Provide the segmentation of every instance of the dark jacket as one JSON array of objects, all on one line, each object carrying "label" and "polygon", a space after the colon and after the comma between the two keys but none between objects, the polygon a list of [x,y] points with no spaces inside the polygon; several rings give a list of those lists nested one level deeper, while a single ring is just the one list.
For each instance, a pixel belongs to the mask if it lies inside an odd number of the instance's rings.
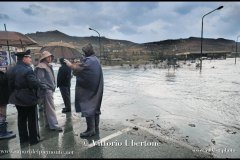
[{"label": "dark jacket", "polygon": [[59,68],[57,76],[57,87],[65,86],[66,87],[70,87],[71,85],[71,68],[66,65],[67,64],[61,64],[63,65]]},{"label": "dark jacket", "polygon": [[31,67],[31,66],[25,64],[21,61],[18,61],[16,65],[12,69],[9,73],[9,84],[10,94],[9,103],[21,106],[32,106],[37,104],[37,90],[39,87],[43,88],[44,87],[39,81],[36,77]]},{"label": "dark jacket", "polygon": [[0,106],[3,105],[9,104],[8,103],[9,96],[8,89],[8,80],[7,76],[4,72],[0,71]]}]

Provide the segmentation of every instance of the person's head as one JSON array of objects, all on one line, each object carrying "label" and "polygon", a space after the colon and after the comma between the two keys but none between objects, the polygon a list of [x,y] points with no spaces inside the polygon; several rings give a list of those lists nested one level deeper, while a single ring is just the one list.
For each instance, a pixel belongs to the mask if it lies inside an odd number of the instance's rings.
[{"label": "person's head", "polygon": [[24,52],[17,52],[15,55],[17,56],[17,60],[20,61],[21,61],[26,64],[29,65],[31,65],[32,61],[31,56],[31,52],[32,51],[28,50]]},{"label": "person's head", "polygon": [[96,53],[94,52],[93,47],[91,44],[91,43],[90,43],[86,45],[82,48],[82,50],[85,54],[86,57],[90,56]]},{"label": "person's head", "polygon": [[50,52],[46,51],[45,51],[41,54],[40,61],[40,62],[44,62],[51,63],[52,62],[54,57]]},{"label": "person's head", "polygon": [[59,59],[59,60],[62,66],[63,65],[67,63],[64,62],[64,58],[63,57]]}]

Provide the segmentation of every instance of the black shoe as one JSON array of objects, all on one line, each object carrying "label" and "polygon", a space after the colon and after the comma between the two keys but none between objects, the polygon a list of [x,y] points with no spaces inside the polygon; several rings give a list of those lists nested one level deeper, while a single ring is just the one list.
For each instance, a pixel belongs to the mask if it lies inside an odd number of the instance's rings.
[{"label": "black shoe", "polygon": [[43,139],[39,139],[41,140],[37,140],[35,141],[29,142],[30,146],[37,144],[38,144],[38,143],[43,141]]},{"label": "black shoe", "polygon": [[5,133],[0,133],[0,140],[3,139],[8,139],[16,137],[16,133],[15,135],[12,131],[8,131]]},{"label": "black shoe", "polygon": [[67,108],[63,108],[62,110],[62,114],[63,113],[71,112],[71,109]]},{"label": "black shoe", "polygon": [[80,137],[90,137],[96,135],[96,132],[93,130],[91,131],[80,133]]},{"label": "black shoe", "polygon": [[28,140],[20,140],[20,144],[25,144],[29,142]]},{"label": "black shoe", "polygon": [[29,138],[25,136],[25,137],[20,138],[22,137],[18,138],[20,139],[20,144],[29,143]]},{"label": "black shoe", "polygon": [[57,128],[50,128],[50,130],[55,131],[62,132],[64,130],[60,127],[55,127]]},{"label": "black shoe", "polygon": [[28,142],[24,142],[20,143],[20,147],[23,149],[24,148],[29,147],[29,142],[27,141]]}]

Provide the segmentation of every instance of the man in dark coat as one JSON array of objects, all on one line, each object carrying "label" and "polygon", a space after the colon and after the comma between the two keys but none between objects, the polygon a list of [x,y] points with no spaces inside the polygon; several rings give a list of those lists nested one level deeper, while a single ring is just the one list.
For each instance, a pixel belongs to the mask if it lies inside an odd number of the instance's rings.
[{"label": "man in dark coat", "polygon": [[57,77],[57,87],[59,87],[62,97],[64,102],[65,108],[62,109],[62,113],[71,112],[71,99],[70,95],[71,79],[71,68],[67,66],[65,62],[64,63],[64,58],[60,58],[61,67],[59,69]]},{"label": "man in dark coat", "polygon": [[12,69],[9,73],[9,83],[10,93],[9,103],[14,104],[15,104],[16,107],[18,112],[18,126],[20,142],[22,144],[28,142],[32,145],[37,143],[40,141],[38,124],[37,105],[37,96],[36,92],[39,87],[44,88],[44,87],[38,80],[35,75],[31,66],[31,59],[30,50],[25,51],[27,52],[19,52],[15,55],[17,55],[17,63]]},{"label": "man in dark coat", "polygon": [[82,48],[82,50],[85,54],[85,59],[84,57],[83,62],[78,65],[74,65],[66,59],[64,60],[67,65],[73,69],[73,75],[75,75],[77,80],[76,82],[75,97],[75,106],[76,112],[80,112],[82,113],[82,117],[86,117],[87,126],[87,130],[79,135],[82,137],[89,137],[99,133],[99,117],[101,113],[100,109],[101,107],[102,98],[103,94],[103,75],[101,65],[99,60],[95,55],[93,48],[91,44],[88,44]]},{"label": "man in dark coat", "polygon": [[0,71],[0,140],[3,139],[7,139],[11,138],[16,137],[16,133],[15,135],[12,131],[7,131],[7,124],[6,120],[7,114],[7,106],[9,97],[8,88],[8,80],[6,72]]}]

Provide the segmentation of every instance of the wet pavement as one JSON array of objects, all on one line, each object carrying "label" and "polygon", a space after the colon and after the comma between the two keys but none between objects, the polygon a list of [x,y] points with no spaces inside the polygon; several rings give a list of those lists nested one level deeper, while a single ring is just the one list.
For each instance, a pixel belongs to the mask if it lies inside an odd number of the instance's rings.
[{"label": "wet pavement", "polygon": [[48,129],[44,128],[42,111],[39,115],[40,134],[43,141],[35,145],[30,146],[26,144],[20,145],[19,141],[16,118],[16,114],[10,115],[8,118],[9,126],[9,130],[13,130],[17,135],[17,137],[9,140],[1,140],[0,158],[73,158],[204,158],[212,156],[204,152],[200,153],[198,152],[194,152],[194,148],[176,143],[158,133],[134,124],[130,122],[122,123],[119,121],[108,119],[102,119],[100,123],[100,134],[86,139],[79,136],[80,132],[84,131],[86,126],[84,118],[81,118],[79,114],[72,112],[73,113],[62,114],[59,109],[57,112],[59,123],[64,127],[63,132],[51,131]]}]

